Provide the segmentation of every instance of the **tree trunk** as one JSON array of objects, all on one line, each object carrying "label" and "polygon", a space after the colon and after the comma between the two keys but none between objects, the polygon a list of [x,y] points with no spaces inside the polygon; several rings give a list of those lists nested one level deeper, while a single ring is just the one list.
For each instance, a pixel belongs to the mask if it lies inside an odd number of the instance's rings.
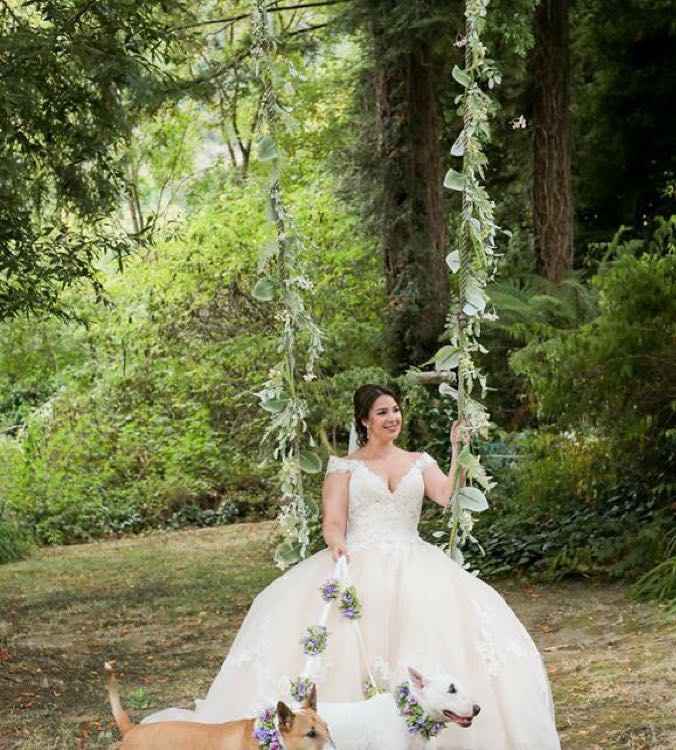
[{"label": "tree trunk", "polygon": [[535,47],[533,55],[534,102],[534,227],[538,272],[557,283],[573,264],[573,199],[571,178],[569,69],[570,65],[569,34],[569,0],[542,0],[535,12]]},{"label": "tree trunk", "polygon": [[[393,38],[386,32],[387,18],[372,17],[373,58],[378,140],[378,156],[381,172],[380,232],[388,302],[385,323],[386,351],[390,368],[396,373],[427,360],[439,347],[438,338],[444,328],[449,302],[448,269],[444,261],[447,253],[447,227],[442,195],[441,137],[437,98],[444,71],[433,59],[432,48],[435,32]],[[437,36],[445,29],[436,29]]]}]

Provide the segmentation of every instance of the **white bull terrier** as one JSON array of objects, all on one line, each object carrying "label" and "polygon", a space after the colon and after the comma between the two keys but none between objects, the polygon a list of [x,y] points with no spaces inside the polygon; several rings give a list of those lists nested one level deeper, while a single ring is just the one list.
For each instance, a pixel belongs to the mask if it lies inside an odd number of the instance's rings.
[{"label": "white bull terrier", "polygon": [[393,693],[383,693],[364,701],[320,704],[317,710],[327,723],[332,737],[338,750],[409,750],[413,748],[421,748],[450,722],[468,729],[481,709],[462,690],[457,680],[448,675],[440,675],[433,678],[427,678],[417,671],[409,667],[410,680]]}]

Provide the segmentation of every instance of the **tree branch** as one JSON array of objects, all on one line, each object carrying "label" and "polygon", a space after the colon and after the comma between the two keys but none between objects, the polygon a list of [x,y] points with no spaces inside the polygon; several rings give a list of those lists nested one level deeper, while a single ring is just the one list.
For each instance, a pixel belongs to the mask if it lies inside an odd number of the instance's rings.
[{"label": "tree branch", "polygon": [[73,26],[96,4],[96,0],[92,0],[84,6],[67,21],[67,26]]},{"label": "tree branch", "polygon": [[326,27],[330,24],[328,23],[322,23],[324,24],[319,24],[305,27],[292,32],[287,32],[287,36],[291,36],[298,35],[304,33],[309,32]]},{"label": "tree branch", "polygon": [[[320,0],[320,1],[284,6],[272,6],[267,8],[267,12],[279,12],[287,10],[304,9],[336,5],[342,3],[351,2],[351,0]],[[207,25],[222,24],[231,24],[250,17],[250,13],[235,16],[217,19],[212,19],[179,27],[173,27],[173,31],[185,30]]]},{"label": "tree branch", "polygon": [[17,24],[20,23],[20,20],[11,7],[6,1],[7,0],[0,0],[0,1],[5,8]]}]

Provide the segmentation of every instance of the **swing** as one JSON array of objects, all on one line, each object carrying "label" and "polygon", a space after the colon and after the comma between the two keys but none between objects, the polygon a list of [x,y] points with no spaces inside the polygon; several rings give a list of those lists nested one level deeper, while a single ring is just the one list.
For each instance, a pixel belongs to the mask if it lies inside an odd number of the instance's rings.
[{"label": "swing", "polygon": [[[305,335],[309,342],[305,363],[305,380],[315,379],[314,367],[322,351],[321,333],[304,304],[304,295],[311,284],[302,274],[301,257],[302,241],[284,204],[280,183],[280,152],[277,135],[292,116],[277,97],[275,82],[279,75],[272,67],[277,45],[274,29],[263,0],[252,0],[253,53],[263,92],[263,121],[267,128],[259,141],[258,158],[270,166],[268,190],[269,215],[275,229],[276,241],[263,252],[260,266],[261,276],[252,293],[262,301],[274,301],[281,306],[283,326],[279,349],[283,356],[258,396],[262,406],[272,417],[265,437],[275,436],[277,444],[273,454],[280,460],[282,507],[278,523],[284,537],[275,554],[276,563],[283,568],[307,556],[310,512],[304,498],[302,474],[320,472],[322,465],[310,436],[308,449],[304,448],[307,408],[297,389],[298,335]],[[488,415],[483,405],[471,395],[477,381],[485,397],[486,379],[473,362],[473,353],[486,350],[479,344],[480,320],[496,318],[487,309],[486,285],[495,275],[495,239],[498,229],[493,218],[493,206],[482,184],[486,161],[482,141],[488,137],[489,96],[478,85],[485,80],[491,89],[500,79],[493,61],[487,58],[480,37],[489,0],[467,2],[465,36],[456,44],[465,48],[464,70],[456,65],[451,75],[463,91],[455,100],[462,104],[463,128],[451,150],[452,156],[462,158],[462,171],[449,169],[444,180],[445,188],[462,193],[462,215],[457,248],[445,258],[450,271],[457,275],[459,291],[454,313],[449,315],[445,336],[450,343],[442,347],[428,363],[434,366],[433,372],[409,371],[411,382],[437,385],[441,395],[457,400],[458,418],[469,436],[487,435]],[[318,675],[328,636],[326,625],[331,608],[336,605],[354,629],[366,682],[363,689],[367,698],[378,691],[359,623],[361,608],[357,593],[350,583],[346,559],[339,559],[333,577],[321,588],[324,604],[317,624],[308,626],[302,642],[307,661],[300,675],[290,683],[291,698],[302,703]],[[447,512],[449,535],[443,549],[462,565],[461,544],[470,536],[473,514],[489,507],[484,493],[493,483],[467,444],[459,456],[459,478]],[[404,704],[410,697],[402,693]]]},{"label": "swing", "polygon": [[[271,415],[271,423],[263,439],[274,436],[277,444],[273,452],[280,464],[281,511],[277,523],[284,539],[275,551],[275,562],[283,569],[307,556],[310,536],[311,511],[304,498],[302,474],[321,472],[323,462],[313,450],[315,444],[311,436],[305,449],[307,405],[299,393],[296,381],[299,355],[297,337],[303,334],[309,341],[305,362],[304,380],[316,379],[315,366],[323,350],[321,332],[309,313],[303,299],[312,282],[303,277],[301,259],[302,240],[285,206],[280,185],[280,160],[282,153],[276,135],[292,117],[275,92],[279,72],[272,67],[277,44],[273,26],[263,0],[252,0],[253,53],[259,78],[264,91],[261,121],[268,130],[259,140],[258,159],[270,165],[268,192],[269,215],[277,237],[262,253],[260,267],[261,277],[252,291],[260,301],[276,301],[282,310],[283,329],[278,347],[283,356],[258,395],[262,407]],[[462,218],[458,235],[458,248],[445,258],[450,271],[458,277],[458,297],[443,336],[451,342],[441,348],[427,364],[433,364],[434,371],[409,370],[408,377],[411,382],[438,385],[440,395],[456,399],[458,418],[469,436],[488,436],[489,416],[483,404],[471,395],[477,382],[485,398],[486,378],[474,363],[472,354],[486,351],[479,342],[481,320],[493,320],[497,317],[487,310],[488,298],[484,289],[496,272],[495,236],[499,230],[493,219],[493,206],[482,183],[486,161],[482,141],[487,139],[490,98],[478,85],[484,80],[491,89],[501,77],[480,40],[490,0],[467,2],[465,36],[455,44],[465,48],[464,70],[456,65],[451,74],[464,91],[455,100],[462,103],[463,127],[451,150],[452,156],[463,158],[462,171],[449,169],[443,182],[446,189],[462,192]],[[494,485],[478,458],[466,445],[459,457],[459,480],[448,511],[449,539],[442,547],[458,562],[463,563],[461,547],[470,534],[473,514],[489,507],[484,493]],[[292,65],[284,85],[287,90],[295,71]]]}]

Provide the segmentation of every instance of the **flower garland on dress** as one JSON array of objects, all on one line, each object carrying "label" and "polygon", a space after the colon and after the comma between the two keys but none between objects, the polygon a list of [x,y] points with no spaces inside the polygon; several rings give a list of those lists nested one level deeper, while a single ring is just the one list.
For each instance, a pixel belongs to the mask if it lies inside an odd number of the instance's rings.
[{"label": "flower garland on dress", "polygon": [[[352,585],[346,584],[334,577],[330,577],[319,588],[322,600],[328,604],[336,601],[340,612],[345,619],[355,622],[362,616],[362,606],[356,588]],[[325,625],[309,625],[300,641],[305,655],[309,657],[316,657],[321,655],[327,647],[329,631]],[[310,693],[314,683],[307,674],[302,674],[294,680],[290,680],[289,691],[291,698],[299,703],[303,702]],[[365,693],[367,697],[378,692],[378,688],[368,679],[364,686]],[[368,695],[366,686],[368,683]]]},{"label": "flower garland on dress", "polygon": [[282,739],[276,723],[276,715],[273,709],[267,709],[259,714],[254,724],[253,737],[257,740],[259,747],[269,750],[285,750],[285,746]]},{"label": "flower garland on dress", "polygon": [[305,634],[301,640],[304,652],[308,656],[318,656],[326,649],[328,638],[328,631],[326,627],[322,625],[308,626]]},{"label": "flower garland on dress", "polygon": [[338,600],[338,604],[341,614],[348,619],[353,620],[360,619],[362,614],[361,604],[355,587],[351,585],[347,586],[343,586],[336,578],[330,578],[319,588],[324,601],[327,602]]},{"label": "flower garland on dress", "polygon": [[408,684],[404,681],[397,689],[395,696],[398,708],[405,721],[410,734],[418,734],[424,738],[429,739],[435,736],[444,729],[446,725],[443,721],[436,721],[425,714],[422,707],[413,695]]}]

